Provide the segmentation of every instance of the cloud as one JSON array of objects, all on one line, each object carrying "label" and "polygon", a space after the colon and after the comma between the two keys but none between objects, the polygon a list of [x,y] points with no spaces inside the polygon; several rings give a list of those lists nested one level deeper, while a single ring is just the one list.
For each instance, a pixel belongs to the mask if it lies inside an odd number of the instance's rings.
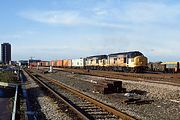
[{"label": "cloud", "polygon": [[165,55],[169,56],[178,51],[171,49],[157,48],[155,49],[151,49],[150,52],[152,52],[153,55],[158,56],[158,55],[165,56]]},{"label": "cloud", "polygon": [[5,41],[10,40],[12,40],[20,38],[21,36],[17,34],[13,34],[11,35],[0,35],[0,39]]},{"label": "cloud", "polygon": [[180,5],[168,5],[163,3],[159,3],[142,2],[138,3],[133,3],[125,7],[124,14],[122,14],[123,18],[128,21],[128,20],[132,22],[144,23],[149,22],[160,22],[164,20],[166,21],[168,20],[172,20],[178,16],[180,15],[179,8],[180,10]]},{"label": "cloud", "polygon": [[[55,48],[49,48],[49,46],[42,47],[42,46],[36,48],[36,50],[40,49],[42,51],[46,52],[50,55],[51,53],[57,55],[61,52],[65,56],[62,51],[65,51],[66,56],[94,55],[93,54],[117,52],[132,50],[139,50],[146,54],[144,55],[157,56],[153,59],[159,59],[159,56],[179,56],[179,41],[180,37],[179,33],[180,23],[179,25],[180,11],[180,5],[171,3],[161,2],[153,0],[148,1],[140,0],[136,0],[134,1],[130,0],[118,2],[115,0],[106,0],[97,4],[93,4],[93,6],[82,7],[78,8],[74,6],[72,10],[70,7],[61,9],[53,10],[36,10],[20,12],[20,16],[29,20],[35,21],[40,23],[52,25],[64,25],[60,29],[64,29],[67,25],[69,28],[74,27],[81,27],[77,30],[71,29],[71,32],[64,30],[61,36],[57,31],[55,31],[41,37],[44,41],[53,40],[52,45]],[[58,49],[56,41],[63,41],[58,43],[62,49]],[[77,3],[80,7],[82,3]],[[72,53],[77,50],[76,54]],[[70,1],[68,4],[72,4]]]},{"label": "cloud", "polygon": [[21,39],[21,38],[29,36],[34,35],[38,32],[36,31],[21,31],[17,32],[9,34],[2,34],[4,35],[0,34],[0,39],[5,41],[9,40],[8,41],[18,40],[16,39]]},{"label": "cloud", "polygon": [[148,24],[148,23],[157,22],[162,22],[163,20],[172,22],[176,17],[180,15],[179,8],[180,10],[180,5],[168,5],[164,3],[156,2],[158,3],[150,2],[128,2],[123,4],[119,7],[118,5],[114,6],[109,6],[110,1],[103,3],[103,6],[100,6],[101,4],[92,8],[86,8],[78,10],[79,9],[73,10],[68,9],[60,10],[41,10],[24,11],[19,13],[20,16],[25,18],[28,19],[42,23],[52,24],[59,25],[91,25],[103,27],[120,28],[124,29],[125,28],[129,28],[129,23]]},{"label": "cloud", "polygon": [[[68,26],[76,25],[80,25],[95,26],[104,27],[115,28],[126,29],[127,27],[127,25],[123,24],[115,24],[112,22],[106,22],[102,20],[95,18],[97,17],[93,15],[93,13],[86,15],[86,13],[79,12],[79,11],[62,10],[58,10],[56,11],[28,11],[19,13],[20,16],[25,18],[28,19],[38,22],[47,24],[62,25],[70,25]],[[106,14],[102,12],[104,11],[99,11],[95,13],[97,14],[100,15]]]},{"label": "cloud", "polygon": [[95,8],[92,10],[95,14],[95,15],[99,16],[103,16],[108,14],[108,11],[104,9],[99,8]]},{"label": "cloud", "polygon": [[28,19],[29,19],[39,22],[51,24],[64,24],[68,25],[77,24],[81,21],[82,21],[82,18],[78,18],[80,17],[78,12],[72,11],[28,11],[26,12],[21,12],[20,15]]},{"label": "cloud", "polygon": [[[180,16],[180,13],[179,8],[180,10],[180,5],[178,4],[168,4],[165,2],[144,1],[138,0],[140,1],[129,2],[131,1],[123,2],[117,2],[119,1],[114,2],[113,0],[111,2],[109,1],[103,4],[103,6],[99,5],[95,6],[92,10],[96,16],[100,17],[105,20],[110,20],[114,22],[129,23],[141,24],[145,24],[157,22],[172,22],[175,20],[177,20],[177,17]],[[114,5],[110,6],[110,3],[112,4]]]}]

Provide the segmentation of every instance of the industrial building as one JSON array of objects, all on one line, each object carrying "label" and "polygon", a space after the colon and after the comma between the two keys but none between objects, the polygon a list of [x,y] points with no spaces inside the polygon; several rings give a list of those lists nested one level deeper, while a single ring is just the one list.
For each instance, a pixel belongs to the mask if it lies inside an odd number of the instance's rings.
[{"label": "industrial building", "polygon": [[1,43],[1,60],[3,64],[9,64],[9,63],[11,60],[11,44],[7,43],[3,43],[2,45]]}]

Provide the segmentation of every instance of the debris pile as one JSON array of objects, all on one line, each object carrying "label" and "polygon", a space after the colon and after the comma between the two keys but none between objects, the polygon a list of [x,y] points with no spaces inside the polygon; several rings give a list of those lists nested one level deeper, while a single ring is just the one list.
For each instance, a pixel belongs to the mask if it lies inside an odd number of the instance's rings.
[{"label": "debris pile", "polygon": [[123,88],[122,85],[122,81],[115,81],[112,83],[107,83],[107,85],[104,89],[103,93],[105,94],[118,93],[122,93],[126,92],[126,88]]}]

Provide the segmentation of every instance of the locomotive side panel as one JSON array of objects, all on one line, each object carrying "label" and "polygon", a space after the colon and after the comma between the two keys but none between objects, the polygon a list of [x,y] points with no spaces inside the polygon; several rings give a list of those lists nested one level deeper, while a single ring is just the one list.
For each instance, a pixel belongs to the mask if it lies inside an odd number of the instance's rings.
[{"label": "locomotive side panel", "polygon": [[126,58],[123,56],[117,56],[111,57],[110,55],[109,60],[109,66],[123,66],[121,67],[126,66]]},{"label": "locomotive side panel", "polygon": [[102,59],[98,61],[99,65],[99,66],[104,67],[108,66],[108,60],[106,59]]}]

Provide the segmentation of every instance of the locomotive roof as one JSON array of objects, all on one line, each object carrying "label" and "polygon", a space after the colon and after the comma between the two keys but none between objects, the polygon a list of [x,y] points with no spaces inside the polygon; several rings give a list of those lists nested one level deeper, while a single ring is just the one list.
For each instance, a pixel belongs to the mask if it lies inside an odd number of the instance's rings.
[{"label": "locomotive roof", "polygon": [[95,56],[91,56],[87,57],[87,59],[96,58],[102,59],[103,58],[107,58],[107,55],[97,55]]},{"label": "locomotive roof", "polygon": [[112,56],[122,55],[126,55],[137,54],[137,53],[141,55],[143,55],[141,52],[137,51],[129,51],[131,52],[127,52],[117,53],[107,55],[111,57]]}]

